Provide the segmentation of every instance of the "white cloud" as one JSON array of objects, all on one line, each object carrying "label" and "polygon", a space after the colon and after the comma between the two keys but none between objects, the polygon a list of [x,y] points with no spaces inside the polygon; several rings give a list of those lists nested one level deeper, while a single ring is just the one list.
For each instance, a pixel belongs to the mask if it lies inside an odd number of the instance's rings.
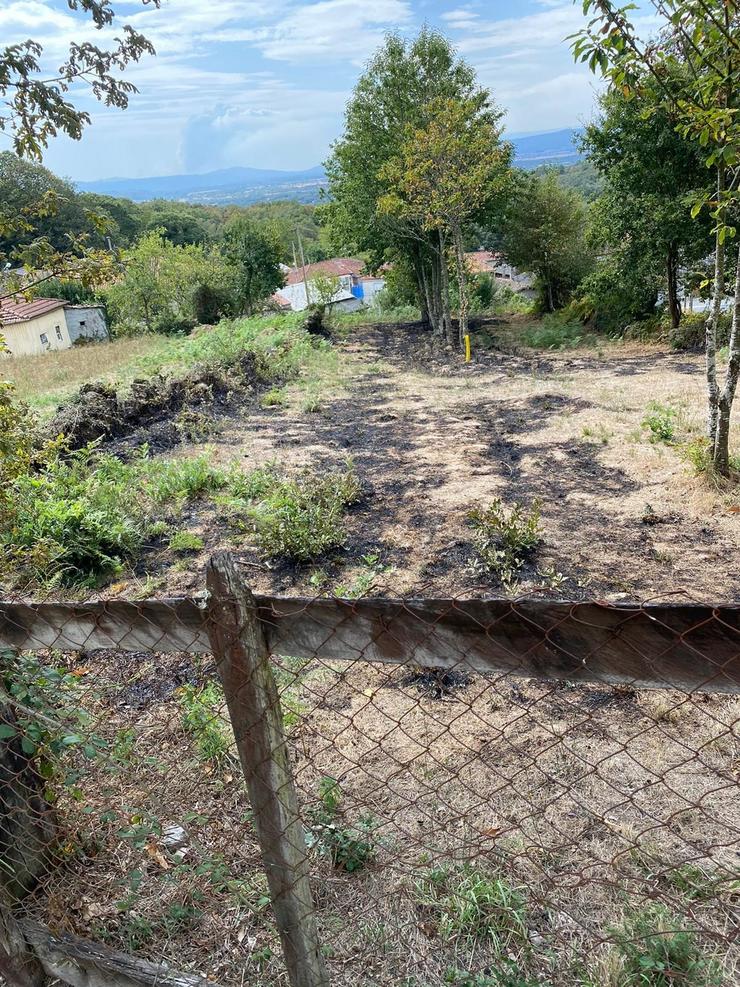
[{"label": "white cloud", "polygon": [[[166,0],[160,10],[136,0],[114,0],[121,22],[130,22],[154,42],[158,54],[129,67],[125,75],[140,89],[125,113],[101,108],[83,88],[74,94],[93,115],[93,124],[79,145],[62,138],[56,141],[47,158],[50,166],[83,179],[113,174],[162,174],[181,168],[205,169],[237,164],[294,168],[317,164],[341,128],[343,107],[362,65],[390,29],[412,34],[426,18],[442,27],[508,113],[506,121],[509,131],[547,130],[574,124],[589,114],[598,81],[583,67],[574,65],[565,37],[584,25],[581,7],[568,0],[530,0],[524,13],[520,0],[453,0],[445,11],[425,0]],[[69,10],[66,0],[0,0],[0,31],[5,45],[32,36],[46,47],[45,67],[54,68],[64,59],[70,39],[109,43],[118,30],[96,31],[87,17]],[[643,18],[644,30],[652,25]]]},{"label": "white cloud", "polygon": [[406,26],[413,18],[408,0],[376,0],[370,4],[365,0],[320,0],[320,2],[295,7],[279,24],[255,35],[254,41],[265,56],[273,60],[296,62],[310,62],[363,61],[381,43],[386,30]]}]

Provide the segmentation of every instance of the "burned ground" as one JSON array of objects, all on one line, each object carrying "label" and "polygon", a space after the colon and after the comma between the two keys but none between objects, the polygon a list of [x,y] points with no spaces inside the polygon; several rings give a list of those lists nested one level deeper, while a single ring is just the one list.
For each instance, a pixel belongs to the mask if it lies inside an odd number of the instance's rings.
[{"label": "burned ground", "polygon": [[[493,350],[480,351],[467,366],[452,352],[437,351],[417,327],[361,327],[342,348],[344,382],[323,398],[319,410],[305,411],[297,394],[273,408],[249,406],[208,443],[215,461],[240,460],[247,469],[275,460],[284,470],[337,467],[351,457],[366,495],[348,516],[346,548],[317,563],[330,579],[348,582],[364,554],[379,554],[385,569],[381,589],[402,595],[499,593],[502,588],[471,573],[471,535],[467,513],[495,497],[530,504],[541,501],[544,541],[524,574],[522,592],[543,586],[562,596],[644,599],[669,592],[683,592],[698,598],[735,599],[740,589],[740,572],[728,562],[740,546],[736,496],[694,476],[678,446],[655,442],[641,425],[652,400],[674,406],[686,422],[700,425],[704,396],[700,358],[644,346],[610,347],[600,356],[588,351],[539,354]],[[256,588],[310,591],[309,579],[317,566],[287,567],[262,560],[245,539],[236,546],[253,566]],[[234,546],[233,534],[213,509],[204,508],[188,519],[205,538],[207,550]],[[167,586],[185,588],[201,585],[205,554],[185,572],[166,574]],[[165,577],[170,560],[163,556],[145,559],[144,568]]]}]

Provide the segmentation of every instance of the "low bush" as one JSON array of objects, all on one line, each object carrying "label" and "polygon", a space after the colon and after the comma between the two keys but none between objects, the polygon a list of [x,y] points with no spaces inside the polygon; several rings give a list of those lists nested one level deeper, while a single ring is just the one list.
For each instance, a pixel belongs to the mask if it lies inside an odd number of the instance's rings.
[{"label": "low bush", "polygon": [[133,560],[143,545],[160,509],[166,505],[176,509],[187,501],[225,485],[227,474],[212,467],[206,456],[170,461],[149,459],[146,450],[129,464],[112,455],[101,453],[93,447],[88,447],[65,456],[57,450],[37,470],[18,475],[7,488],[7,505],[0,515],[0,558],[6,569],[15,570],[16,578],[30,584],[97,585],[119,572],[124,564]]},{"label": "low bush", "polygon": [[[709,440],[705,438],[697,438],[683,445],[681,451],[682,456],[692,467],[697,475],[714,475],[714,469],[711,446]],[[734,472],[740,472],[740,455],[730,454],[729,461],[730,469]]]},{"label": "low bush", "polygon": [[373,861],[377,853],[377,845],[374,835],[376,824],[370,815],[362,817],[358,823],[353,825],[346,825],[338,818],[342,797],[341,785],[332,777],[323,777],[319,784],[319,803],[310,813],[311,824],[307,839],[308,846],[315,849],[322,855],[328,857],[335,868],[351,873],[358,871]]},{"label": "low bush", "polygon": [[619,983],[621,987],[707,987],[722,983],[721,974],[714,963],[702,953],[695,935],[684,928],[680,918],[671,914],[663,907],[656,905],[628,915],[621,927],[612,931],[622,963],[622,969]]},{"label": "low bush", "polygon": [[200,687],[185,684],[179,692],[179,700],[182,713],[182,724],[186,731],[192,735],[200,758],[209,762],[219,762],[227,755],[233,743],[233,735],[225,717],[225,701],[222,689],[216,683],[212,682]]},{"label": "low bush", "polygon": [[567,321],[560,315],[544,315],[540,322],[531,325],[524,331],[522,339],[525,345],[535,349],[563,350],[586,346],[593,347],[597,344],[596,337],[577,321]]},{"label": "low bush", "polygon": [[650,441],[670,443],[675,440],[678,421],[678,413],[676,409],[653,401],[648,406],[648,412],[642,422],[642,428],[650,432]]},{"label": "low bush", "polygon": [[476,554],[474,569],[496,575],[504,585],[513,583],[527,558],[541,540],[540,513],[540,504],[536,501],[530,510],[515,501],[508,510],[502,500],[496,497],[486,509],[479,508],[471,511],[468,517],[474,529],[474,546]]},{"label": "low bush", "polygon": [[263,553],[269,557],[282,557],[298,561],[308,561],[319,557],[330,549],[340,547],[345,542],[344,517],[346,508],[359,500],[361,491],[354,469],[349,464],[346,470],[321,474],[309,470],[294,479],[280,478],[272,466],[232,483],[232,496],[225,500],[237,521],[251,528]]},{"label": "low bush", "polygon": [[[669,330],[668,336],[671,347],[675,350],[703,350],[705,343],[708,313],[685,313],[678,328]],[[731,316],[724,312],[720,317],[717,334],[717,345],[719,349],[728,344],[731,325]]]}]

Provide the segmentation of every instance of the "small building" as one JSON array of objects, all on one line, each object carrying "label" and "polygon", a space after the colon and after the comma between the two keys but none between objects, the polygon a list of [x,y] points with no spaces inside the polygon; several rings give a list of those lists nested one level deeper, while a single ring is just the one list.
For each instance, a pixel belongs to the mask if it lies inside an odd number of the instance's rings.
[{"label": "small building", "polygon": [[365,267],[364,261],[354,258],[335,258],[328,260],[293,268],[285,268],[285,285],[273,295],[273,300],[279,308],[289,308],[294,311],[303,311],[311,304],[316,304],[320,299],[318,293],[312,283],[316,278],[337,279],[337,289],[328,304],[333,308],[342,311],[354,311],[369,305],[385,285],[385,280],[381,277],[364,273]]},{"label": "small building", "polygon": [[507,262],[505,256],[500,253],[481,249],[465,255],[468,268],[472,274],[490,274],[496,282],[504,284],[514,292],[529,296],[533,294],[533,282],[530,275],[519,271]]},{"label": "small building", "polygon": [[7,299],[0,301],[0,333],[11,356],[31,355],[68,348],[81,340],[106,341],[109,337],[103,306],[94,305],[75,305],[60,299],[38,298],[28,302],[18,295],[14,300]]}]

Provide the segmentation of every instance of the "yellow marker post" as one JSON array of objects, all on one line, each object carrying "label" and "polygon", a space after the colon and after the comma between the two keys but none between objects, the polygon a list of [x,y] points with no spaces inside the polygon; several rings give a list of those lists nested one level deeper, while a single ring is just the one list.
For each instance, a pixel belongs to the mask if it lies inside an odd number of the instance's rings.
[{"label": "yellow marker post", "polygon": [[464,337],[465,347],[465,363],[471,362],[471,348],[470,335],[466,334]]}]

